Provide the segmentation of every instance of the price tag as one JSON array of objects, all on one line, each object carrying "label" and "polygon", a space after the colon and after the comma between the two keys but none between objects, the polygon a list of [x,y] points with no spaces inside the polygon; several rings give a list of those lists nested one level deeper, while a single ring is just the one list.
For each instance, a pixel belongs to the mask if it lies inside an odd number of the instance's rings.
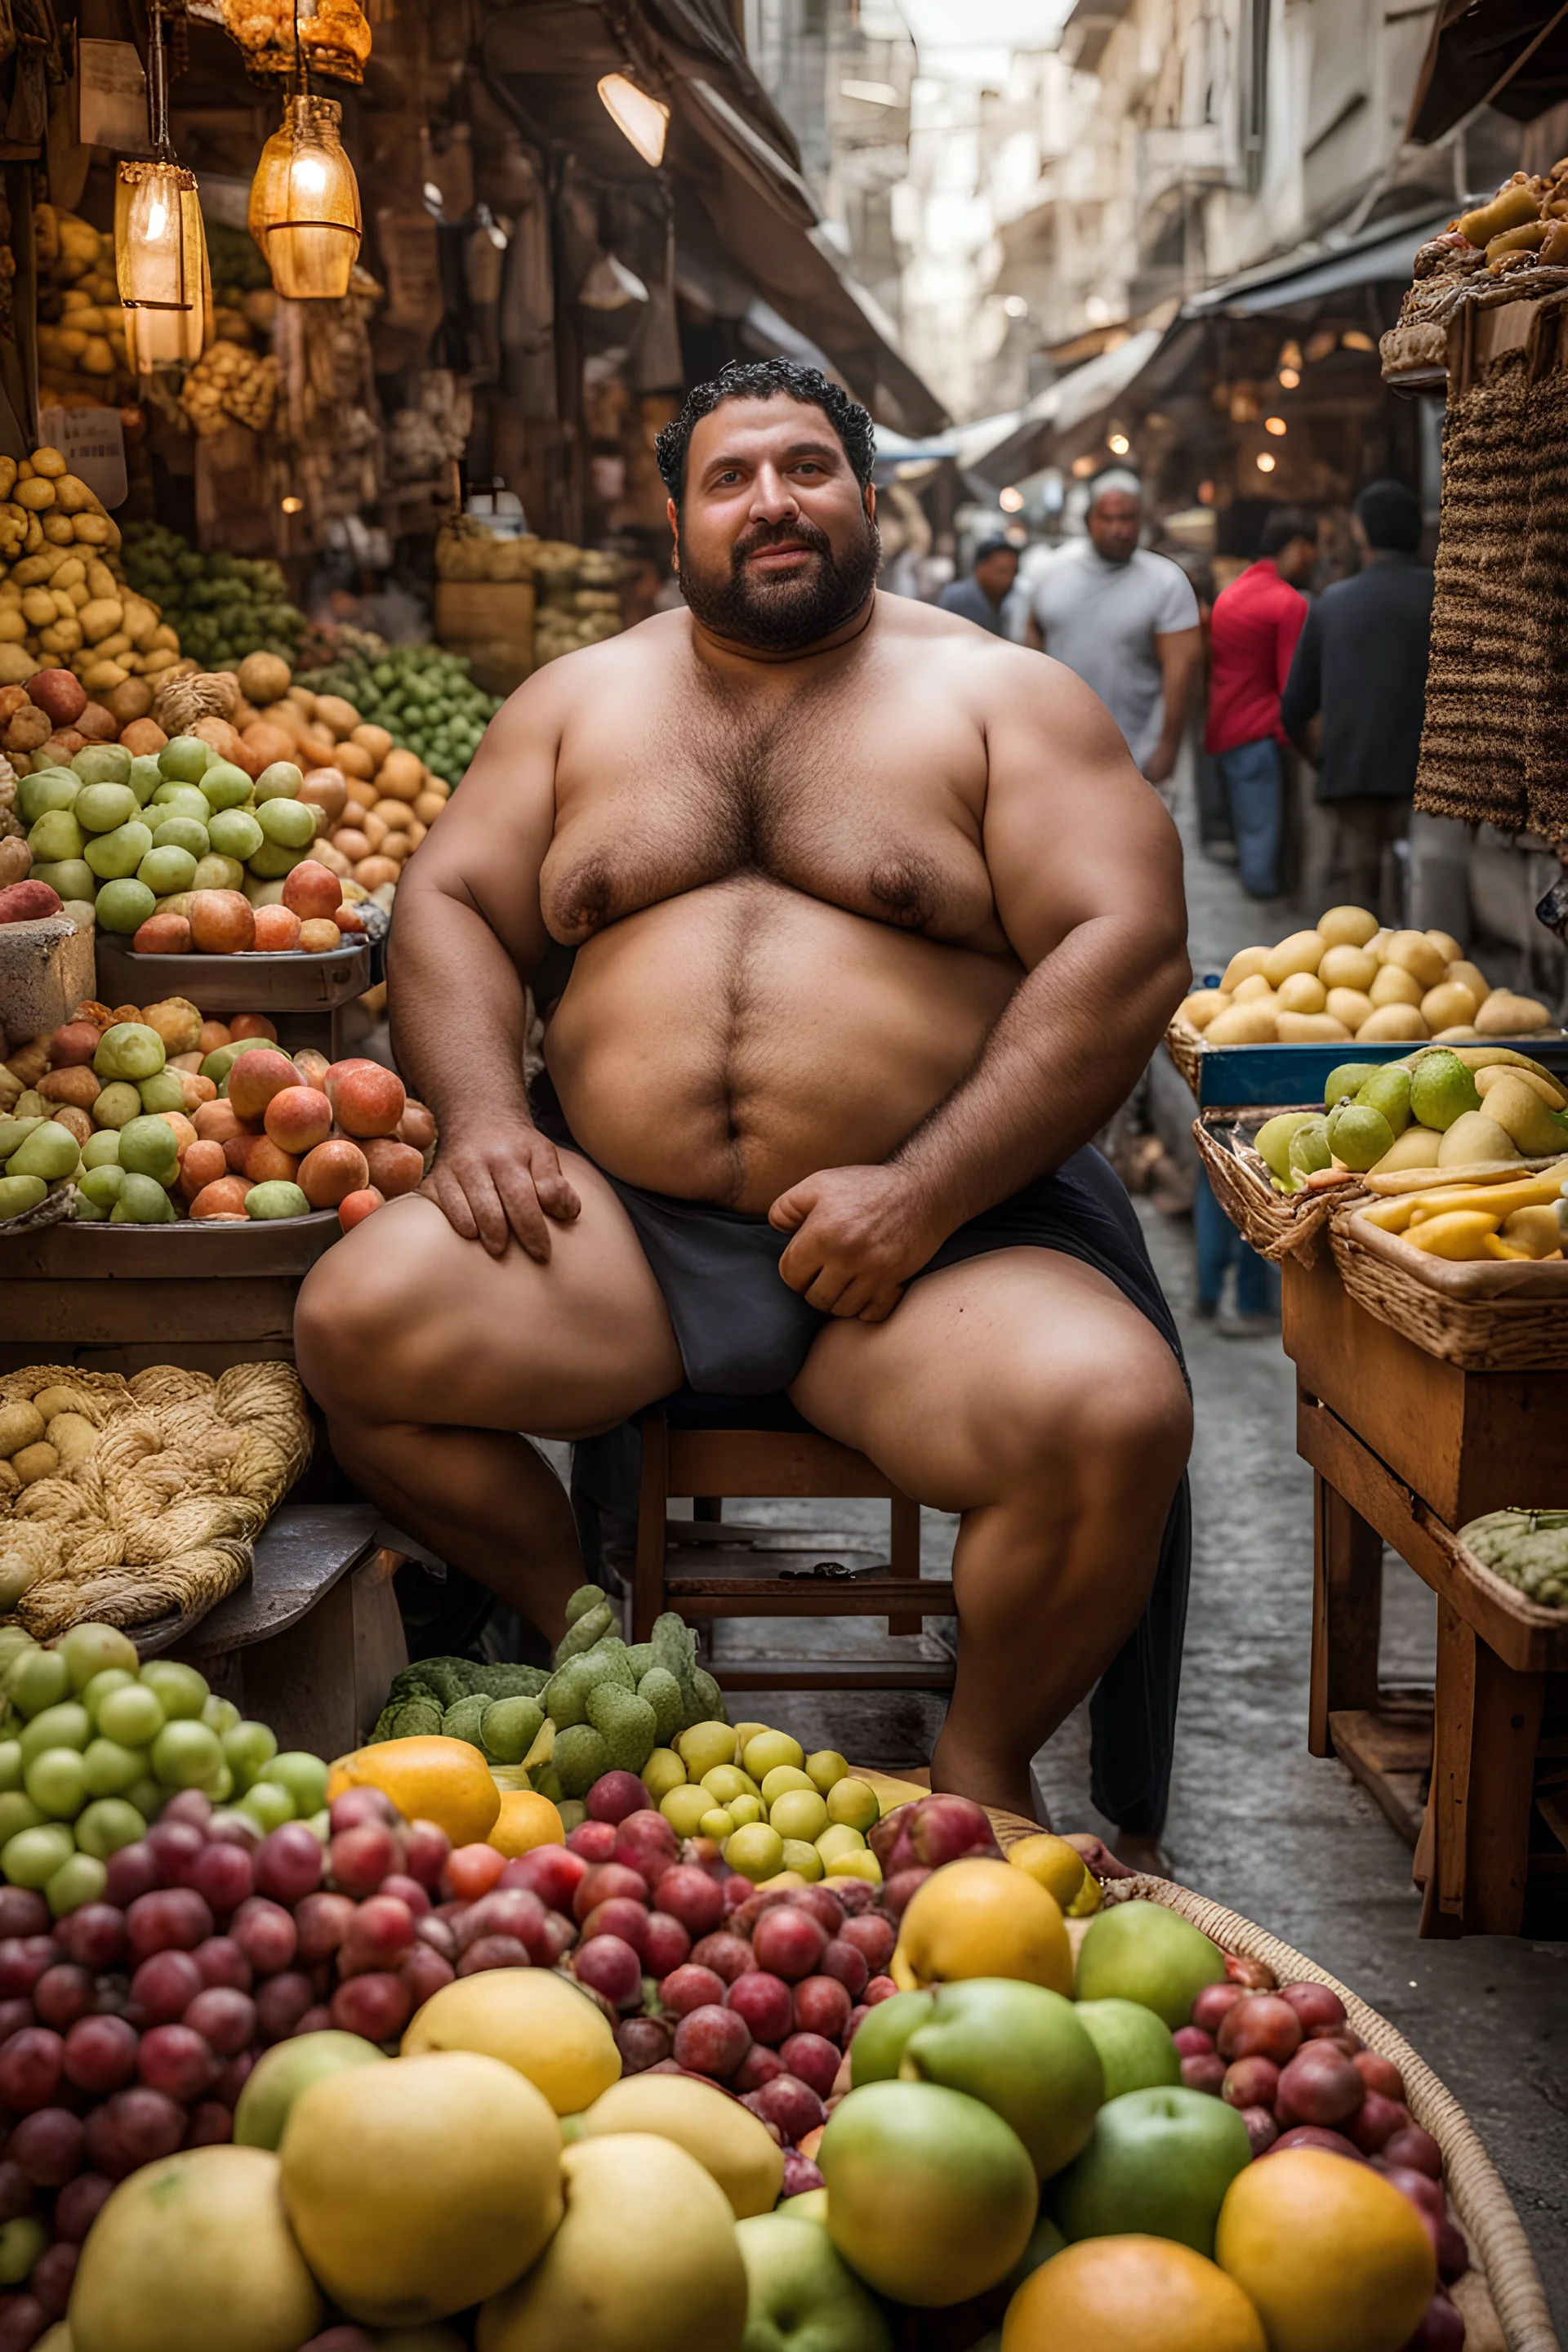
[{"label": "price tag", "polygon": [[90,488],[107,509],[118,508],[127,497],[128,486],[122,425],[118,408],[93,406],[53,407],[41,408],[39,422],[42,445],[58,448],[67,460],[68,468]]},{"label": "price tag", "polygon": [[136,48],[129,42],[84,37],[79,42],[79,137],[82,145],[103,147],[124,154],[145,155],[150,152],[145,73]]}]

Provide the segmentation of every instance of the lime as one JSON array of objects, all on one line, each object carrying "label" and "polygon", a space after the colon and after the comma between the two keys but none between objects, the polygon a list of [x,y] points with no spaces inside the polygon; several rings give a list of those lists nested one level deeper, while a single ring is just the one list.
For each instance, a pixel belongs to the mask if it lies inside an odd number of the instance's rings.
[{"label": "lime", "polygon": [[140,1663],[134,1643],[117,1627],[94,1622],[84,1622],[68,1630],[58,1642],[58,1651],[66,1659],[73,1690],[81,1695],[103,1672],[115,1671],[127,1677],[135,1675]]},{"label": "lime", "polygon": [[73,1820],[89,1799],[85,1759],[81,1752],[71,1747],[50,1748],[35,1756],[26,1766],[23,1781],[27,1795],[45,1815],[55,1820]]},{"label": "lime", "polygon": [[200,790],[211,807],[216,810],[231,808],[242,805],[249,800],[253,787],[249,776],[235,763],[219,759],[208,767],[200,779]]},{"label": "lime", "polygon": [[93,1056],[93,1070],[101,1079],[138,1081],[165,1067],[166,1050],[160,1034],[146,1024],[119,1022],[105,1032]]},{"label": "lime", "polygon": [[162,1115],[143,1115],[130,1120],[120,1131],[120,1165],[126,1173],[153,1178],[161,1186],[168,1183],[178,1171],[178,1145],[174,1130]]},{"label": "lime", "polygon": [[295,1818],[295,1810],[286,1790],[275,1783],[258,1780],[239,1800],[237,1809],[257,1823],[265,1833]]},{"label": "lime", "polygon": [[71,1686],[66,1658],[58,1652],[35,1648],[22,1654],[12,1670],[7,1682],[7,1695],[21,1714],[30,1718],[43,1709],[64,1700]]},{"label": "lime", "polygon": [[72,1700],[42,1710],[31,1718],[20,1736],[20,1746],[25,1768],[37,1756],[50,1748],[65,1747],[81,1752],[86,1747],[93,1730],[86,1707]]},{"label": "lime", "polygon": [[144,820],[157,825],[176,815],[205,825],[211,813],[209,804],[199,790],[166,782],[155,792]]},{"label": "lime", "polygon": [[254,815],[242,808],[225,808],[213,812],[207,828],[212,852],[240,861],[249,857],[259,848],[264,837],[259,824]]},{"label": "lime", "polygon": [[836,1782],[847,1776],[849,1769],[846,1759],[837,1751],[823,1750],[807,1757],[805,1768],[814,1785],[826,1796]]},{"label": "lime", "polygon": [[289,1181],[274,1179],[252,1184],[245,1202],[247,1214],[251,1218],[265,1221],[301,1217],[310,1214],[310,1204],[300,1186]]},{"label": "lime", "polygon": [[132,818],[110,830],[89,838],[82,853],[90,869],[106,882],[132,877],[152,850],[152,830],[139,818]]},{"label": "lime", "polygon": [[211,1689],[205,1678],[193,1667],[172,1660],[155,1659],[142,1668],[142,1681],[156,1694],[167,1718],[199,1718]]},{"label": "lime", "polygon": [[1479,1111],[1482,1101],[1468,1066],[1453,1052],[1440,1048],[1420,1055],[1411,1073],[1410,1095],[1412,1112],[1421,1125],[1445,1133],[1463,1113]]},{"label": "lime", "polygon": [[724,1858],[731,1870],[758,1884],[776,1874],[784,1866],[784,1843],[779,1832],[769,1824],[758,1823],[736,1830],[726,1844]]},{"label": "lime", "polygon": [[79,1850],[102,1860],[144,1835],[147,1825],[143,1817],[133,1806],[120,1797],[105,1796],[88,1805],[76,1821],[75,1831]]},{"label": "lime", "polygon": [[178,1789],[205,1787],[224,1765],[223,1752],[217,1735],[198,1720],[176,1719],[168,1723],[153,1743],[152,1756],[153,1774],[161,1783]]},{"label": "lime", "polygon": [[207,856],[210,845],[205,824],[190,817],[175,815],[166,818],[153,828],[153,851],[173,846],[187,851],[195,862]]},{"label": "lime", "polygon": [[143,1114],[154,1114],[184,1110],[184,1095],[177,1071],[166,1068],[138,1083],[137,1091]]},{"label": "lime", "polygon": [[195,785],[203,778],[216,756],[205,740],[198,737],[185,735],[174,738],[165,744],[157,755],[159,770],[166,780]]},{"label": "lime", "polygon": [[279,846],[297,850],[309,846],[315,838],[315,812],[310,804],[297,799],[280,796],[258,802],[257,820],[265,837]]},{"label": "lime", "polygon": [[0,1872],[8,1883],[39,1890],[72,1858],[76,1850],[71,1830],[58,1824],[50,1823],[25,1829],[8,1838],[0,1851]]},{"label": "lime", "polygon": [[143,1680],[105,1694],[98,1704],[97,1727],[102,1737],[128,1748],[148,1748],[164,1727],[166,1713],[156,1691]]},{"label": "lime", "polygon": [[831,1822],[836,1824],[847,1824],[861,1833],[868,1832],[880,1817],[880,1805],[875,1790],[864,1781],[847,1776],[829,1792],[826,1808]]},{"label": "lime", "polygon": [[124,935],[134,933],[155,911],[156,902],[153,891],[144,883],[132,877],[110,880],[99,890],[95,902],[95,913],[99,927]]},{"label": "lime", "polygon": [[101,1900],[108,1881],[105,1863],[86,1853],[74,1853],[46,1882],[44,1891],[53,1916],[61,1917],[90,1903]]},{"label": "lime", "polygon": [[135,818],[139,803],[134,793],[128,784],[105,782],[85,785],[72,803],[72,811],[79,824],[88,833],[97,835],[111,833]]},{"label": "lime", "polygon": [[269,763],[256,781],[254,791],[258,804],[279,798],[297,800],[303,785],[302,771],[294,763],[285,760]]},{"label": "lime", "polygon": [[132,759],[128,782],[139,804],[144,806],[152,800],[163,780],[156,757],[142,755]]},{"label": "lime", "polygon": [[188,891],[193,887],[198,860],[187,848],[171,843],[151,847],[136,867],[136,877],[161,898]]},{"label": "lime", "polygon": [[1369,1106],[1354,1101],[1339,1106],[1328,1118],[1328,1139],[1331,1154],[1347,1168],[1358,1172],[1368,1170],[1393,1147],[1394,1137],[1389,1123],[1382,1113]]},{"label": "lime", "polygon": [[235,1777],[237,1784],[242,1790],[249,1787],[277,1753],[276,1738],[267,1726],[243,1720],[230,1730],[220,1732],[220,1740],[225,1759]]},{"label": "lime", "polygon": [[[326,1804],[329,1769],[325,1761],[309,1751],[294,1750],[274,1755],[258,1771],[258,1780],[281,1787],[292,1800],[296,1816],[305,1819]],[[248,1728],[258,1731],[265,1727],[251,1725]]]}]

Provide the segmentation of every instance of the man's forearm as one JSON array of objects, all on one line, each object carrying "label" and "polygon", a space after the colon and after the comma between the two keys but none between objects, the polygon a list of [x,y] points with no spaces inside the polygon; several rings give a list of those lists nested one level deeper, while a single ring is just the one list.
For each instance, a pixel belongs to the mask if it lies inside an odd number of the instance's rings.
[{"label": "man's forearm", "polygon": [[970,1074],[890,1157],[919,1181],[946,1233],[1060,1165],[1097,1133],[1134,1087],[1189,981],[1185,947],[1173,940],[1151,961],[1146,939],[1132,940],[1123,922],[1102,918],[1082,925],[1018,985]]},{"label": "man's forearm", "polygon": [[454,1040],[467,1040],[484,1055],[486,1097],[508,1109],[528,1116],[523,1068],[526,1025],[525,981],[501,941],[472,904],[441,891],[409,892],[407,904],[397,908],[390,1013],[397,1061],[418,1098],[429,1104],[444,1128],[463,1099],[475,1094],[469,1055],[454,1053]]}]

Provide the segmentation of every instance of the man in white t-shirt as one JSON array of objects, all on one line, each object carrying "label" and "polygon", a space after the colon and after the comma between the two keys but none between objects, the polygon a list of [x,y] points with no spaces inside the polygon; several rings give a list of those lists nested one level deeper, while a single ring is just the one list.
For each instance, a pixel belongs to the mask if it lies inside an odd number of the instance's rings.
[{"label": "man in white t-shirt", "polygon": [[1163,785],[1173,772],[1203,648],[1199,613],[1192,585],[1177,564],[1139,545],[1142,517],[1141,484],[1130,471],[1110,471],[1097,478],[1087,515],[1088,538],[1065,546],[1045,568],[1035,589],[1026,642],[1061,661],[1099,695],[1121,728],[1133,760],[1148,782]]}]

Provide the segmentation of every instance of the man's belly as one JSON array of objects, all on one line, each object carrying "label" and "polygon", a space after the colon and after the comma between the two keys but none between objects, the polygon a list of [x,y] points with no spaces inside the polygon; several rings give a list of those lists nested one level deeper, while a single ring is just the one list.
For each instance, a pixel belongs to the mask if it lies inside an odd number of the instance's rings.
[{"label": "man's belly", "polygon": [[582,949],[545,1038],[545,1059],[569,1123],[584,1151],[621,1180],[676,1196],[763,1213],[787,1186],[821,1168],[883,1160],[970,1068],[1020,975],[1014,960],[941,944],[848,912],[761,877],[742,877],[663,902],[614,925]]}]

